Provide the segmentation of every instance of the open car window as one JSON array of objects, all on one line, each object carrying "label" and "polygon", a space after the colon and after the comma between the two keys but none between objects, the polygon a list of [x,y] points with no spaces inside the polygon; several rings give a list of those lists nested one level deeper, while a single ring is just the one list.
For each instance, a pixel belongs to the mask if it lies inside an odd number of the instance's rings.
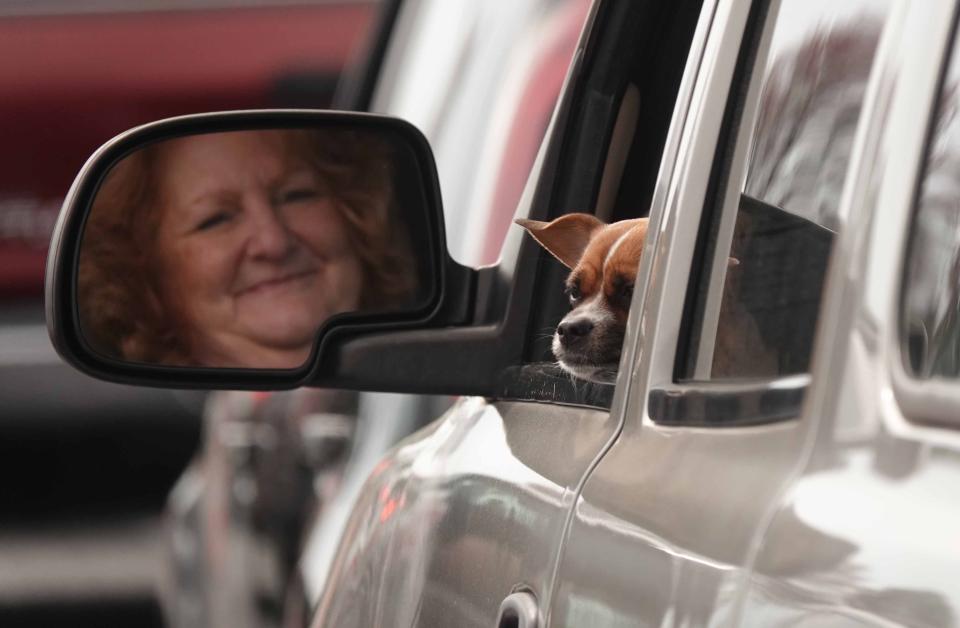
[{"label": "open car window", "polygon": [[[585,64],[561,107],[570,106],[570,119],[556,131],[564,136],[550,147],[562,145],[554,172],[546,171],[552,186],[549,220],[576,213],[594,214],[603,224],[646,217],[650,207],[682,77],[701,11],[699,0],[686,0],[668,6],[659,4],[602,3],[584,54]],[[560,367],[553,347],[558,325],[575,307],[567,284],[572,270],[541,249],[522,365],[511,366],[503,375],[500,398],[529,399],[609,408],[615,390],[616,362],[583,362],[584,370],[612,366],[604,371],[605,383],[578,376]],[[616,346],[622,347],[622,332]]]}]

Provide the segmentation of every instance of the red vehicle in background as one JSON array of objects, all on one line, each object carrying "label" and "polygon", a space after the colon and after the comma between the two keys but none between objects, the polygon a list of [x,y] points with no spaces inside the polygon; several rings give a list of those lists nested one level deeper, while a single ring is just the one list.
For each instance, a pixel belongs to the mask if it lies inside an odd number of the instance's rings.
[{"label": "red vehicle in background", "polygon": [[202,111],[274,107],[323,107],[329,104],[339,75],[372,17],[374,2],[345,1],[269,3],[265,6],[236,2],[116,2],[103,3],[63,2],[23,2],[21,11],[0,8],[0,84],[0,276],[1,296],[36,298],[41,294],[46,245],[62,197],[87,155],[106,140],[129,127],[157,119]]},{"label": "red vehicle in background", "polygon": [[156,591],[163,567],[161,513],[168,491],[198,446],[202,396],[100,383],[70,369],[55,356],[44,327],[41,297],[47,243],[61,200],[86,157],[101,143],[130,126],[175,115],[225,109],[329,106],[339,76],[364,38],[377,12],[377,0],[13,0],[0,4],[0,402],[0,495],[0,551],[8,568],[0,570],[0,625],[141,626],[162,625]]}]

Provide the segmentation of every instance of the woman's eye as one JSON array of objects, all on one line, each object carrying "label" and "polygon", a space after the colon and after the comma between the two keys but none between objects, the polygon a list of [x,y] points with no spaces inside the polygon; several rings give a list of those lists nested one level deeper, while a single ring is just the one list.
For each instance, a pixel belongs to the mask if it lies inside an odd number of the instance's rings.
[{"label": "woman's eye", "polygon": [[225,211],[221,211],[207,217],[197,224],[194,229],[196,231],[206,231],[211,229],[230,220],[231,214]]},{"label": "woman's eye", "polygon": [[313,187],[301,187],[283,191],[280,195],[279,199],[281,203],[293,203],[312,200],[316,199],[319,195],[319,191]]}]

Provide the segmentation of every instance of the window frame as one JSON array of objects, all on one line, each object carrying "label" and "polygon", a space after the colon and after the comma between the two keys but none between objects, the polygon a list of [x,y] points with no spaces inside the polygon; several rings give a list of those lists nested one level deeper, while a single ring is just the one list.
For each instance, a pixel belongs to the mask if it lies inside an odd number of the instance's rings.
[{"label": "window frame", "polygon": [[[684,287],[678,294],[664,296],[667,317],[673,317],[679,322],[662,333],[651,356],[651,379],[646,401],[646,416],[652,423],[666,427],[695,428],[699,427],[724,428],[769,424],[797,418],[810,378],[809,373],[776,378],[679,381],[680,370],[689,352],[690,331],[701,322],[692,320],[692,305],[701,272],[711,273],[710,283],[722,285],[726,264],[718,270],[715,263],[721,252],[724,259],[729,255],[721,244],[716,246],[708,263],[704,243],[714,211],[721,211],[730,232],[717,236],[732,239],[740,188],[729,183],[734,175],[742,179],[749,153],[746,140],[753,129],[750,125],[759,103],[761,82],[754,80],[761,65],[758,58],[769,45],[774,29],[768,18],[779,6],[779,0],[758,0],[745,9],[741,6],[715,19],[712,36],[720,39],[713,54],[735,57],[731,66],[722,77],[716,63],[706,68],[712,83],[700,104],[700,119],[687,126],[703,127],[710,109],[721,109],[712,122],[713,141],[692,147],[688,158],[691,164],[708,162],[710,167],[698,169],[701,180],[693,184],[704,186],[692,208],[679,200],[680,223],[697,221],[698,226],[672,255],[686,265]],[[704,128],[688,130],[704,135]],[[707,334],[716,332],[715,320]],[[719,311],[719,298],[714,307]]]},{"label": "window frame", "polygon": [[[691,381],[708,383],[712,366],[724,286],[728,269],[727,258],[732,245],[743,183],[746,177],[751,138],[759,107],[762,81],[756,80],[758,68],[765,64],[774,29],[767,27],[772,3],[759,0],[754,5],[747,28],[727,101],[708,194],[704,202],[712,205],[702,211],[697,246],[710,260],[703,259],[700,268],[691,270],[690,278],[699,281],[702,272],[709,275],[700,321],[693,321],[694,293],[694,280],[688,284],[688,292],[684,305],[684,317],[690,331],[697,326],[697,346]],[[706,232],[716,215],[720,215],[716,241],[711,252],[706,245]],[[691,347],[687,345],[682,358],[678,345],[675,379],[679,380],[679,369],[682,362],[688,359]],[[689,334],[683,334],[684,339],[692,340]]]},{"label": "window frame", "polygon": [[[575,57],[577,83],[571,83],[561,93],[558,111],[568,110],[569,119],[561,120],[545,137],[545,145],[557,148],[555,162],[545,156],[539,170],[536,164],[530,179],[550,188],[550,214],[530,217],[549,221],[578,207],[605,220],[617,220],[614,207],[624,179],[623,169],[635,158],[636,129],[650,122],[636,122],[649,104],[666,100],[661,94],[658,98],[637,96],[634,78],[636,56],[650,54],[649,44],[637,45],[635,31],[645,27],[629,4],[606,0],[596,0],[597,15],[587,22],[587,48]],[[515,337],[522,350],[521,360],[502,366],[492,399],[499,401],[521,401],[573,405],[609,411],[615,406],[620,379],[615,383],[596,383],[573,378],[552,360],[550,338],[557,323],[570,309],[568,298],[559,290],[570,271],[515,228],[506,238],[503,260],[518,238],[536,251],[537,263],[519,270],[531,273],[532,304],[523,334]],[[692,19],[671,17],[671,29],[698,23],[705,6],[716,0],[691,0],[682,5]],[[674,107],[681,94],[687,56],[695,45],[695,32],[683,47],[685,55],[673,58],[679,84],[670,103]],[[667,155],[672,108],[662,113],[668,131],[651,167],[655,170]],[[623,354],[629,353],[629,333],[623,344]],[[654,66],[647,63],[643,75],[653,74]],[[631,130],[627,137],[620,136],[624,129]],[[622,359],[620,373],[627,369]]]},{"label": "window frame", "polygon": [[[730,208],[731,199],[738,200],[742,189],[730,183],[743,178],[749,153],[745,140],[749,137],[759,102],[762,72],[777,23],[775,18],[780,8],[779,0],[756,0],[739,30],[715,23],[711,36],[721,41],[713,53],[736,54],[736,62],[727,77],[726,92],[714,84],[700,103],[699,117],[709,117],[708,108],[722,101],[720,119],[710,131],[716,133],[715,141],[708,145],[694,139],[686,170],[707,170],[705,188],[695,189],[704,182],[695,180],[687,202],[698,206],[686,207],[682,198],[670,209],[681,217],[666,218],[676,231],[678,222],[697,223],[699,232],[692,238],[669,233],[673,241],[659,246],[667,248],[652,255],[680,258],[659,263],[686,265],[685,288],[680,296],[663,294],[652,303],[644,303],[644,310],[660,309],[660,313],[644,312],[659,337],[639,348],[638,355],[647,355],[651,365],[645,369],[650,371],[649,388],[646,392],[644,422],[667,427],[695,428],[699,427],[728,428],[771,424],[799,420],[806,393],[812,383],[812,372],[760,378],[679,381],[693,340],[690,333],[700,322],[691,319],[700,272],[711,273],[711,284],[724,281],[726,263],[718,271],[716,261],[727,254],[720,237],[732,236],[732,228],[721,233],[709,264],[702,242],[713,217],[711,211],[723,211],[723,218],[732,223],[737,215]],[[703,120],[688,121],[684,132],[704,134],[706,129]],[[688,171],[676,188],[688,187],[692,179]],[[737,30],[736,48],[732,52],[729,39],[733,30]],[[660,281],[669,282],[678,274],[664,271]],[[844,187],[849,183],[853,162],[847,164]],[[829,254],[827,278],[835,256],[835,245]],[[697,79],[715,82],[723,79],[715,75]],[[824,305],[821,301],[817,324],[819,328]],[[669,322],[670,315],[679,319],[682,311],[683,322]],[[870,63],[876,68],[878,49]],[[892,7],[884,16],[884,22],[890,18]],[[640,306],[635,295],[634,307]]]},{"label": "window frame", "polygon": [[899,275],[895,286],[889,337],[890,348],[888,366],[893,393],[905,420],[923,427],[960,429],[960,377],[954,379],[938,376],[925,379],[916,376],[907,367],[909,360],[905,347],[902,324],[908,265],[911,258],[913,237],[919,215],[924,182],[928,172],[930,151],[936,140],[937,116],[940,110],[940,98],[945,87],[952,61],[960,64],[960,5],[953,8],[946,42],[942,44],[938,78],[923,124],[925,128],[920,157],[915,167],[913,191],[906,211],[900,246]]},{"label": "window frame", "polygon": [[[636,285],[643,288],[634,292],[618,388],[613,408],[639,414],[640,425],[678,426],[688,429],[717,423],[691,420],[689,416],[667,416],[663,413],[683,413],[707,403],[735,403],[757,393],[769,403],[772,396],[795,395],[788,390],[807,387],[805,379],[792,378],[779,382],[756,381],[676,383],[674,378],[691,269],[697,260],[699,233],[691,224],[701,225],[715,179],[714,172],[718,149],[727,149],[730,145],[721,138],[731,94],[737,94],[737,69],[741,67],[744,33],[758,3],[716,2],[702,18],[696,37],[706,41],[699,49],[697,58],[689,58],[667,142],[671,150],[665,151],[651,207],[647,240],[640,263]],[[727,427],[770,421],[742,414],[722,424]]]}]

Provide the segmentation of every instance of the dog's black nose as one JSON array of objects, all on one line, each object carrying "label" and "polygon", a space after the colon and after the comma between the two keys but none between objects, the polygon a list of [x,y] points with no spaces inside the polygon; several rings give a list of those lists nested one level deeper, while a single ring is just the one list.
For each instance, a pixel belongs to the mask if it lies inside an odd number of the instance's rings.
[{"label": "dog's black nose", "polygon": [[563,345],[570,345],[590,334],[594,327],[593,322],[588,318],[579,318],[569,321],[565,321],[558,325],[557,332]]}]

